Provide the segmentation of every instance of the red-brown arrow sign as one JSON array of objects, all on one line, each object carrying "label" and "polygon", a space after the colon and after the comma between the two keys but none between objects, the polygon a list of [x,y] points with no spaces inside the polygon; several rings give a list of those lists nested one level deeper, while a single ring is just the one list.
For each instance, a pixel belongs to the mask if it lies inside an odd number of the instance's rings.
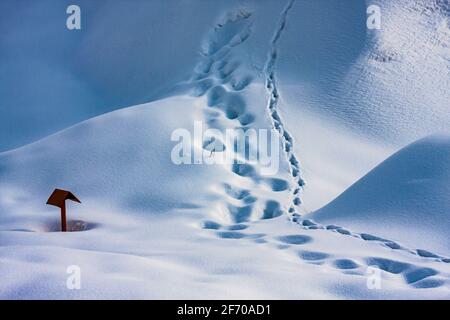
[{"label": "red-brown arrow sign", "polygon": [[61,229],[62,233],[67,231],[66,210],[66,206],[65,201],[67,200],[71,200],[76,202],[81,203],[81,202],[74,194],[69,191],[59,189],[55,189],[47,201],[47,205],[52,205],[60,208],[61,210]]}]

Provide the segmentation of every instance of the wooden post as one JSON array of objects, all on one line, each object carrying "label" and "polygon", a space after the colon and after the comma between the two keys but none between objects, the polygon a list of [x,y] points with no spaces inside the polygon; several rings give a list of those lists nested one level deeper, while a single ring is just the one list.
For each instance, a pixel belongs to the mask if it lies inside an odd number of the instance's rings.
[{"label": "wooden post", "polygon": [[60,208],[61,212],[61,231],[64,232],[69,231],[67,230],[66,209],[66,200],[71,200],[76,202],[81,203],[79,199],[69,191],[64,190],[60,189],[55,189],[47,201],[47,205],[52,205],[57,207]]},{"label": "wooden post", "polygon": [[65,202],[64,202],[61,207],[61,230],[62,232],[66,232],[67,231],[66,214],[66,206]]}]

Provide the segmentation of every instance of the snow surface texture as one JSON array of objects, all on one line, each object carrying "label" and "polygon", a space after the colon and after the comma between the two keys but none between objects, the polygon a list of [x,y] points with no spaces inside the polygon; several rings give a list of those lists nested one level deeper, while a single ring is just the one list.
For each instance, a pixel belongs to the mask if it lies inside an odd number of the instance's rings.
[{"label": "snow surface texture", "polygon": [[450,238],[448,234],[450,220],[448,216],[450,209],[450,187],[448,183],[450,175],[450,136],[425,138],[406,147],[386,160],[357,182],[331,203],[313,214],[314,218],[321,222],[331,221],[357,229],[370,232],[414,246],[422,245],[447,255],[450,253]]},{"label": "snow surface texture", "polygon": [[[297,29],[295,15],[310,6],[307,2],[291,0],[233,8],[220,18],[203,38],[199,58],[190,78],[178,84],[165,99],[116,111],[88,120],[34,143],[0,155],[0,297],[10,299],[39,298],[208,298],[279,299],[322,298],[379,299],[450,298],[450,245],[448,241],[449,175],[450,137],[444,135],[423,139],[402,149],[404,143],[445,128],[448,109],[445,89],[449,64],[436,58],[434,49],[419,63],[443,63],[435,68],[396,66],[396,71],[373,69],[370,49],[345,60],[350,69],[345,72],[333,70],[325,87],[316,79],[296,79],[295,64],[291,58],[304,46],[287,42]],[[272,176],[260,175],[260,162],[247,160],[241,165],[176,165],[170,160],[174,142],[169,139],[176,128],[192,130],[195,120],[212,129],[241,128],[271,129],[280,139],[280,171]],[[413,112],[372,109],[371,99],[384,108],[407,105],[391,99],[403,80],[417,85],[422,68],[439,81],[427,83],[426,92],[435,92],[434,99],[410,100]],[[55,187],[72,190],[83,203],[68,206],[69,226],[82,232],[58,233],[59,211],[45,205],[45,200]],[[411,10],[404,12],[384,1],[378,1],[392,13],[384,19],[387,26],[396,25],[395,34],[399,35],[414,30],[414,36],[425,37],[437,34],[422,24],[415,29],[395,24],[396,19],[409,19]],[[225,141],[212,144],[218,137],[209,137],[206,141],[194,140],[193,148],[211,157],[234,147]],[[367,93],[357,99],[353,95],[323,104],[330,92],[355,86],[351,77],[363,74],[358,93]],[[81,290],[67,290],[67,269],[71,264],[81,267],[82,285]],[[418,121],[422,115],[421,101],[427,102],[437,115],[416,131],[406,121]],[[380,270],[380,289],[370,289],[366,283],[374,267]],[[447,5],[437,0],[426,21],[449,16],[447,11],[433,10]],[[389,94],[373,96],[368,84],[379,80]],[[365,7],[348,0],[347,14],[365,13]],[[407,8],[424,8],[424,1],[408,3]],[[414,42],[408,50],[418,50],[415,59],[420,59],[420,50]],[[326,1],[321,1],[314,10],[326,9]],[[385,119],[382,127],[371,126],[378,119]],[[375,137],[373,127],[388,135]],[[389,139],[390,132],[398,134],[398,139]],[[388,41],[379,36],[378,45]],[[340,65],[343,59],[330,60]],[[441,43],[448,44],[443,34]],[[364,112],[375,114],[368,118]]]}]

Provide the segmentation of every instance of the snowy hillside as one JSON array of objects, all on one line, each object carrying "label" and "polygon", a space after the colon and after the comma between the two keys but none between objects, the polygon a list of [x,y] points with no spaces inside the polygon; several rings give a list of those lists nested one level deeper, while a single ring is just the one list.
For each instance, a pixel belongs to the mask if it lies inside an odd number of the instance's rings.
[{"label": "snowy hillside", "polygon": [[[435,132],[449,132],[450,71],[449,67],[450,49],[449,1],[433,0],[368,0],[365,6],[363,1],[320,1],[319,5],[299,0],[293,8],[292,17],[303,16],[308,12],[310,16],[299,19],[290,19],[291,29],[281,43],[280,48],[286,54],[279,62],[279,78],[283,87],[291,86],[296,88],[285,90],[284,97],[289,109],[298,108],[321,115],[335,123],[342,124],[355,133],[398,148]],[[369,4],[379,5],[381,12],[381,30],[367,30],[364,14]],[[320,24],[314,22],[326,14],[328,19],[322,19]]]},{"label": "snowy hillside", "polygon": [[448,182],[450,175],[450,136],[438,136],[423,139],[404,148],[386,160],[353,185],[335,200],[323,208],[314,213],[311,217],[322,223],[332,223],[346,226],[356,230],[369,232],[393,240],[397,240],[414,248],[426,248],[446,255],[450,254],[450,246],[448,233],[449,227],[450,195],[450,188]]},{"label": "snowy hillside", "polygon": [[[205,98],[178,97],[118,111],[88,121],[32,145],[1,155],[2,169],[1,274],[5,275],[0,292],[3,298],[301,298],[445,298],[448,294],[449,269],[447,263],[436,259],[420,258],[406,251],[391,250],[375,239],[350,237],[341,229],[320,230],[305,222],[302,228],[288,220],[284,205],[290,193],[269,186],[278,185],[239,176],[226,167],[214,166],[175,166],[164,159],[169,156],[167,137],[171,128],[190,124],[193,119],[203,116]],[[58,232],[58,212],[35,199],[46,199],[54,184],[76,191],[83,203],[70,206],[69,220],[83,220],[87,230],[65,234]],[[83,275],[82,290],[67,290],[65,283],[67,266],[79,265]],[[366,287],[368,266],[377,266],[383,270],[382,290],[370,290]],[[256,102],[259,95],[250,95]],[[247,218],[240,214],[252,212]],[[249,91],[262,92],[257,87]]]},{"label": "snowy hillside", "polygon": [[[106,113],[91,118],[77,114],[83,121],[23,147],[0,153],[0,299],[144,298],[151,299],[444,299],[450,298],[450,244],[448,235],[450,207],[449,62],[448,2],[439,1],[375,1],[383,10],[383,29],[378,32],[365,30],[366,8],[363,1],[290,1],[232,1],[213,6],[198,2],[199,19],[176,12],[189,30],[174,32],[161,17],[159,32],[182,42],[168,41],[153,51],[147,47],[120,64],[132,40],[115,54],[96,55],[82,64],[92,81],[114,89],[114,102]],[[69,233],[59,232],[59,209],[44,204],[55,187],[71,191],[83,202],[68,204]],[[80,53],[96,51],[96,39],[105,36],[106,21],[101,20],[83,43]],[[82,286],[80,290],[69,290],[66,285],[68,266],[80,266]],[[155,101],[115,110],[120,99],[145,100],[145,86],[150,86],[148,100]],[[122,80],[142,69],[142,81],[137,88]],[[226,131],[253,133],[259,138],[227,139]],[[144,73],[162,60],[157,77],[149,79]],[[105,53],[119,44],[111,39],[98,44]],[[114,4],[105,15],[112,18],[127,6]],[[136,29],[147,18],[143,11],[131,29]],[[261,147],[262,133],[270,145],[270,152]],[[226,154],[240,162],[220,162]],[[166,4],[156,1],[154,9],[165,10]],[[378,275],[376,288],[370,285],[373,274]],[[117,66],[117,78],[112,76],[112,66]]]}]

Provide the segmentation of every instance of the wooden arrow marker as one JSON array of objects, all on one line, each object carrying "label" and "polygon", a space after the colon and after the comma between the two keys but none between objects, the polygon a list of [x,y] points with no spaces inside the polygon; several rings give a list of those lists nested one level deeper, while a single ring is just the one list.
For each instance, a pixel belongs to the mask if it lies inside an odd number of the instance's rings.
[{"label": "wooden arrow marker", "polygon": [[49,198],[47,202],[48,205],[52,205],[60,208],[61,210],[61,231],[66,233],[67,229],[66,208],[66,200],[71,200],[75,202],[81,203],[81,202],[74,194],[69,191],[59,189],[55,189]]}]

